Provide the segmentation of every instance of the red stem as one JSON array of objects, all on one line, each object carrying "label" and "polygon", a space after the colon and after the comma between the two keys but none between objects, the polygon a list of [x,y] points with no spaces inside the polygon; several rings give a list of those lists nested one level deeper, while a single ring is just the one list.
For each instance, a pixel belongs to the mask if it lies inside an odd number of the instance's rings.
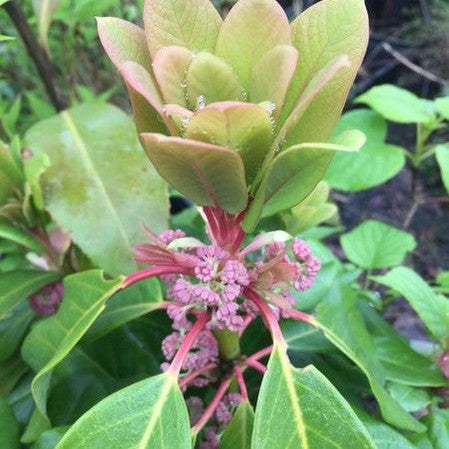
[{"label": "red stem", "polygon": [[251,367],[262,373],[265,373],[267,369],[267,367],[261,363],[255,360],[247,360],[246,362],[247,366]]},{"label": "red stem", "polygon": [[217,367],[217,363],[209,363],[202,368],[195,371],[194,371],[185,377],[180,380],[179,384],[180,388],[184,388],[185,387],[195,379],[199,376],[210,370],[211,370]]},{"label": "red stem", "polygon": [[247,389],[242,370],[237,364],[234,368],[234,372],[237,382],[238,382],[241,394],[243,400],[246,400],[248,397]]},{"label": "red stem", "polygon": [[285,344],[281,330],[278,322],[274,314],[265,300],[255,291],[249,287],[244,290],[244,294],[249,300],[253,301],[258,308],[263,319],[272,336],[273,341],[278,344]]},{"label": "red stem", "polygon": [[122,288],[126,288],[136,283],[152,277],[161,276],[159,275],[177,274],[192,275],[193,273],[192,268],[180,266],[157,266],[153,267],[140,270],[126,277],[122,285]]},{"label": "red stem", "polygon": [[223,380],[218,389],[215,395],[203,414],[195,425],[192,429],[192,431],[196,436],[209,420],[213,414],[222,398],[228,389],[231,382],[232,377],[228,377]]},{"label": "red stem", "polygon": [[315,317],[311,315],[301,311],[299,311],[295,309],[288,309],[287,312],[290,318],[292,318],[296,320],[303,321],[307,323],[312,324],[315,322]]},{"label": "red stem", "polygon": [[248,357],[247,358],[246,360],[255,361],[257,361],[262,358],[265,357],[271,353],[273,349],[273,346],[271,345],[255,353]]},{"label": "red stem", "polygon": [[178,350],[170,366],[169,371],[176,376],[178,376],[187,355],[196,338],[206,325],[210,318],[210,314],[206,312],[200,315]]}]

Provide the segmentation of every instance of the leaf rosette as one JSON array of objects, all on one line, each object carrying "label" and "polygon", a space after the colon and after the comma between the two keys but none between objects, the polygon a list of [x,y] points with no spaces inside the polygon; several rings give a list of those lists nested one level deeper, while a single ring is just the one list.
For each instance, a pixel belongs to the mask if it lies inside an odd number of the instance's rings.
[{"label": "leaf rosette", "polygon": [[[214,206],[234,215],[246,210],[243,226],[246,232],[253,230],[262,215],[271,215],[296,205],[309,195],[323,177],[334,152],[340,150],[357,150],[364,142],[363,136],[350,134],[327,144],[343,106],[366,49],[368,31],[366,10],[362,0],[337,1],[326,0],[307,10],[290,24],[283,10],[275,0],[239,0],[223,21],[209,0],[146,0],[144,12],[144,29],[118,18],[98,18],[100,39],[107,53],[120,72],[128,89],[141,142],[155,168],[178,191],[202,206]],[[325,23],[319,19],[323,14],[332,19]]]}]

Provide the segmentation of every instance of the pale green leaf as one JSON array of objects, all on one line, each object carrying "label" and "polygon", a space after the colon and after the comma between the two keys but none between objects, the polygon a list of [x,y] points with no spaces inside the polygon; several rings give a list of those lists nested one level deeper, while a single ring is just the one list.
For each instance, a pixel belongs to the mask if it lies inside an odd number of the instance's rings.
[{"label": "pale green leaf", "polygon": [[239,405],[231,421],[225,430],[220,440],[219,449],[251,449],[251,438],[254,420],[254,411],[249,401],[244,399]]},{"label": "pale green leaf", "polygon": [[426,390],[394,382],[392,382],[386,387],[394,399],[400,403],[404,409],[410,412],[415,412],[423,409],[430,404],[430,397]]},{"label": "pale green leaf", "polygon": [[348,55],[351,65],[350,69],[343,70],[315,97],[290,135],[293,143],[309,142],[324,142],[328,140],[342,110],[348,94],[365,54],[369,34],[367,13],[363,0],[323,0],[304,11],[292,24],[292,41],[299,54],[299,62],[289,90],[287,96],[287,102],[281,117],[282,122],[290,115],[310,80],[339,55]]},{"label": "pale green leaf", "polygon": [[200,205],[215,205],[231,213],[239,212],[246,206],[247,196],[243,162],[239,155],[231,149],[196,141],[174,137],[168,137],[157,134],[141,134],[144,147],[151,161],[161,175],[165,179],[175,188],[184,195],[190,198]]},{"label": "pale green leaf", "polygon": [[273,115],[276,119],[280,115],[291,79],[295,70],[298,59],[298,52],[294,47],[287,45],[280,45],[270,50],[257,62],[253,68],[249,90],[249,97],[251,102],[258,103],[267,101],[272,103],[274,108]]},{"label": "pale green leaf", "polygon": [[435,155],[440,168],[441,175],[445,188],[449,194],[449,144],[437,145]]},{"label": "pale green leaf", "polygon": [[233,101],[242,100],[242,88],[232,68],[223,60],[207,52],[200,52],[193,60],[189,67],[185,78],[187,99],[190,109],[194,110],[208,104],[225,101]]},{"label": "pale green leaf", "polygon": [[30,449],[55,449],[57,445],[64,435],[69,428],[66,426],[62,426],[60,427],[56,427],[49,430],[45,431],[33,445]]},{"label": "pale green leaf", "polygon": [[153,70],[165,104],[175,104],[180,106],[187,107],[185,84],[186,73],[193,57],[192,52],[182,47],[176,46],[169,46],[163,48],[157,52],[153,60]]},{"label": "pale green leaf", "polygon": [[292,447],[305,449],[312,448],[329,449],[333,448],[350,449],[375,448],[366,430],[344,399],[327,379],[313,365],[300,370],[296,369],[291,365],[283,348],[275,347],[270,358],[267,371],[264,376],[257,403],[252,441],[252,449],[284,449]]},{"label": "pale green leaf", "polygon": [[439,98],[435,99],[435,105],[438,112],[444,119],[449,120],[449,97],[441,97],[443,98]]},{"label": "pale green leaf", "polygon": [[26,133],[26,145],[36,154],[46,153],[52,166],[40,177],[46,206],[55,221],[68,233],[71,238],[90,258],[93,262],[111,274],[126,274],[136,269],[131,250],[132,246],[142,241],[143,237],[141,226],[142,221],[156,233],[168,228],[168,202],[166,186],[146,160],[145,156],[140,147],[131,119],[115,107],[101,103],[93,103],[79,106],[39,123]]},{"label": "pale green leaf", "polygon": [[411,92],[393,85],[385,84],[386,85],[375,86],[360,96],[356,98],[355,103],[361,104],[365,104],[380,114],[386,119],[394,122],[403,123],[425,123],[431,121],[434,117],[428,108],[426,103]]},{"label": "pale green leaf", "polygon": [[287,17],[279,4],[274,0],[241,0],[236,3],[227,16],[220,30],[216,50],[216,54],[230,64],[235,71],[244,89],[249,89],[253,68],[266,53],[275,47],[281,45],[291,45],[290,29]]},{"label": "pale green leaf", "polygon": [[191,435],[187,410],[175,377],[168,372],[139,382],[121,390],[103,400],[81,417],[69,430],[58,445],[56,449],[101,449],[116,447],[123,449],[191,449]]},{"label": "pale green leaf", "polygon": [[401,171],[405,163],[405,152],[399,147],[385,143],[387,128],[385,120],[378,114],[372,111],[364,109],[351,111],[344,115],[335,128],[334,135],[338,135],[346,130],[358,129],[366,135],[366,143],[358,153],[338,153],[334,156],[326,174],[326,180],[336,189],[346,191],[358,191],[370,188],[385,182]]},{"label": "pale green leaf", "polygon": [[406,267],[396,267],[385,275],[372,277],[378,282],[389,287],[405,297],[418,314],[432,334],[439,339],[446,339],[449,335],[449,299],[441,295],[436,294],[428,284],[415,272],[411,269]]},{"label": "pale green leaf", "polygon": [[35,207],[39,210],[44,210],[45,207],[44,202],[43,193],[40,184],[40,178],[51,165],[48,155],[44,153],[40,153],[24,160],[24,172],[27,183],[29,187],[29,192],[32,196]]},{"label": "pale green leaf", "polygon": [[269,150],[272,138],[270,118],[264,109],[259,105],[237,102],[218,103],[197,111],[191,118],[185,132],[185,137],[190,139],[209,143],[233,149],[239,154],[243,161],[245,168],[247,185],[251,183],[259,170]]},{"label": "pale green leaf", "polygon": [[145,31],[150,52],[153,58],[161,48],[172,45],[181,46],[191,50],[214,52],[217,39],[222,20],[212,4],[207,0],[150,0],[145,2],[144,15]]},{"label": "pale green leaf", "polygon": [[46,416],[46,400],[49,389],[52,371],[70,352],[104,309],[106,302],[120,287],[122,278],[106,281],[99,269],[70,275],[64,279],[64,297],[60,307],[55,315],[36,324],[26,338],[22,347],[22,355],[24,359],[37,373],[33,380],[32,387],[33,397],[41,415]]},{"label": "pale green leaf", "polygon": [[374,220],[367,220],[349,232],[341,236],[340,241],[346,256],[350,261],[363,268],[370,270],[391,267],[400,264],[404,259],[407,253],[413,250],[416,246],[416,241],[412,235],[399,229]]}]

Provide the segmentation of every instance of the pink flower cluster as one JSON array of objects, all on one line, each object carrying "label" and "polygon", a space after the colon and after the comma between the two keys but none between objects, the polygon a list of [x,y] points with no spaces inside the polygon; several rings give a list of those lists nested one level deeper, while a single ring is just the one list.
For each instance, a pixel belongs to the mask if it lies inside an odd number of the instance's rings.
[{"label": "pink flower cluster", "polygon": [[[204,330],[198,334],[182,366],[183,375],[188,375],[193,372],[200,370],[211,363],[217,362],[218,358],[218,344],[210,330]],[[162,351],[167,361],[171,361],[184,340],[186,334],[176,331],[166,337],[162,343]],[[210,377],[199,376],[194,378],[191,383],[192,386],[201,387],[209,383]],[[164,362],[161,367],[163,371],[168,370],[169,364]]]},{"label": "pink flower cluster", "polygon": [[55,282],[45,286],[28,297],[30,306],[35,313],[39,315],[48,316],[53,315],[57,310],[59,305],[63,298],[64,292],[63,286],[61,282]]},{"label": "pink flower cluster", "polygon": [[172,359],[185,334],[192,326],[188,317],[207,310],[211,317],[206,330],[198,338],[191,357],[188,357],[183,368],[187,371],[199,369],[218,357],[217,343],[210,331],[227,329],[233,332],[242,332],[247,323],[257,315],[258,311],[254,304],[244,297],[244,291],[248,286],[265,297],[276,314],[286,317],[297,299],[290,292],[292,288],[302,293],[312,286],[321,265],[319,259],[312,255],[310,245],[299,239],[294,239],[290,245],[268,238],[263,234],[257,237],[245,248],[230,253],[217,245],[205,245],[197,240],[185,238],[185,234],[179,230],[169,230],[157,236],[146,230],[152,243],[139,245],[135,249],[138,262],[154,266],[169,267],[173,272],[179,269],[182,274],[170,275],[162,277],[168,286],[167,294],[170,304],[167,309],[168,314],[173,321],[174,333],[164,340],[163,351],[168,362]]},{"label": "pink flower cluster", "polygon": [[[219,435],[229,424],[236,409],[242,400],[242,396],[238,393],[227,393],[218,404],[214,414],[214,420],[203,433],[203,441],[199,444],[199,449],[216,449],[219,444]],[[191,396],[186,401],[192,426],[198,421],[204,410],[204,403],[198,396]]]}]

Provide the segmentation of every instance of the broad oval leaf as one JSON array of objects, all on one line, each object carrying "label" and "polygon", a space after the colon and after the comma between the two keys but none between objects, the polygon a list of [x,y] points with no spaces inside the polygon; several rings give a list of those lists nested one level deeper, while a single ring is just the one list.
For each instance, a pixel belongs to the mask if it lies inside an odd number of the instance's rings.
[{"label": "broad oval leaf", "polygon": [[56,449],[100,449],[116,447],[123,449],[191,449],[191,438],[188,414],[181,392],[177,384],[177,379],[168,372],[139,382],[121,390],[103,400],[90,410],[77,421],[65,435]]},{"label": "broad oval leaf", "polygon": [[194,140],[206,142],[235,150],[242,158],[245,168],[247,184],[251,183],[259,170],[269,150],[272,138],[270,117],[260,105],[237,102],[225,102],[223,103],[216,103],[197,111],[191,118],[185,132],[185,137]]},{"label": "broad oval leaf", "polygon": [[291,26],[292,30],[292,41],[300,56],[300,62],[291,83],[281,121],[285,120],[293,110],[298,99],[311,79],[335,58],[339,55],[346,54],[349,58],[351,65],[350,69],[342,71],[315,97],[308,107],[302,118],[291,132],[290,137],[295,143],[306,142],[327,141],[341,113],[348,93],[363,59],[367,45],[369,33],[367,12],[363,0],[324,0],[317,3],[298,16]]},{"label": "broad oval leaf", "polygon": [[153,70],[163,97],[166,104],[175,104],[180,106],[187,107],[185,84],[186,73],[193,57],[192,52],[182,47],[176,46],[169,46],[163,48],[157,52],[153,60]]},{"label": "broad oval leaf", "polygon": [[36,324],[26,338],[22,347],[22,357],[37,373],[32,383],[32,394],[39,411],[43,417],[46,413],[46,399],[50,384],[52,370],[66,357],[86,332],[103,310],[106,302],[120,287],[122,279],[121,277],[111,280],[105,280],[101,270],[93,270],[70,275],[64,279],[64,298],[58,311],[55,315]]},{"label": "broad oval leaf", "polygon": [[243,162],[239,155],[231,149],[196,141],[174,137],[168,137],[157,134],[141,134],[144,147],[151,161],[164,179],[180,192],[193,200],[200,205],[215,205],[231,213],[236,213],[244,209],[247,201],[247,196]]},{"label": "broad oval leaf", "polygon": [[415,272],[411,269],[406,267],[396,267],[383,276],[377,276],[373,277],[376,281],[393,289],[405,297],[418,314],[432,334],[439,339],[446,339],[449,335],[449,299],[442,295],[436,294],[428,284]]},{"label": "broad oval leaf", "polygon": [[187,100],[189,105],[192,110],[203,107],[208,104],[225,101],[236,101],[242,99],[242,88],[232,68],[223,60],[207,52],[201,52],[195,56],[188,69],[185,80]]},{"label": "broad oval leaf", "polygon": [[257,62],[253,68],[252,73],[249,91],[250,102],[257,103],[268,101],[274,105],[273,116],[277,118],[281,113],[287,91],[292,77],[295,71],[298,59],[298,52],[294,47],[287,45],[282,45],[273,48],[263,56],[261,60]]},{"label": "broad oval leaf", "polygon": [[227,16],[220,30],[215,53],[229,63],[235,71],[243,88],[248,90],[253,68],[257,62],[270,50],[279,45],[291,45],[290,29],[287,17],[282,8],[275,0],[240,0],[233,7]]},{"label": "broad oval leaf", "polygon": [[40,177],[47,209],[55,220],[96,264],[111,274],[126,274],[135,270],[136,266],[133,260],[131,248],[142,240],[141,222],[145,222],[155,233],[168,228],[168,202],[166,185],[148,163],[140,147],[131,119],[115,107],[105,104],[84,104],[35,125],[26,134],[25,143],[35,154],[44,153],[48,155],[52,166]]},{"label": "broad oval leaf", "polygon": [[161,48],[172,45],[181,46],[191,50],[214,52],[215,47],[222,20],[210,1],[206,0],[147,0],[145,4],[144,15],[145,31],[150,52],[153,58]]},{"label": "broad oval leaf", "polygon": [[340,241],[346,256],[350,261],[361,267],[369,270],[376,269],[385,268],[401,264],[407,253],[413,250],[416,246],[416,241],[412,235],[401,230],[378,221],[372,220],[367,220],[349,232],[341,236]]},{"label": "broad oval leaf", "polygon": [[370,438],[368,433],[349,405],[330,382],[312,365],[300,370],[293,367],[290,363],[284,348],[275,347],[269,361],[268,369],[264,376],[257,403],[251,449],[283,449],[292,447],[305,449],[309,448],[330,449],[375,449],[375,445]]},{"label": "broad oval leaf", "polygon": [[366,143],[358,153],[339,153],[334,156],[326,174],[326,179],[335,189],[353,192],[363,190],[382,184],[393,177],[401,171],[405,163],[405,155],[403,149],[397,146],[385,143],[387,132],[387,126],[385,120],[375,112],[364,109],[347,112],[337,125],[334,132],[338,134],[347,130],[358,129],[366,135]]},{"label": "broad oval leaf", "polygon": [[445,97],[443,97],[435,99],[435,106],[438,112],[444,119],[449,120],[449,96]]},{"label": "broad oval leaf", "polygon": [[434,117],[433,112],[429,110],[427,102],[419,98],[411,92],[393,85],[386,84],[379,86],[375,86],[360,96],[355,99],[355,103],[363,104],[367,105],[380,114],[386,119],[394,122],[403,123],[423,123],[431,121]]},{"label": "broad oval leaf", "polygon": [[24,271],[13,271],[2,273],[0,273],[0,317],[3,318],[5,314],[22,301],[26,299],[29,295],[38,290],[42,287],[60,278],[60,274],[54,272],[36,271]]},{"label": "broad oval leaf", "polygon": [[254,410],[248,399],[241,401],[232,419],[228,426],[226,428],[220,440],[220,444],[218,449],[251,449],[251,437],[253,429],[254,417]]},{"label": "broad oval leaf", "polygon": [[132,23],[119,18],[107,17],[99,17],[97,20],[98,33],[102,44],[109,57],[118,69],[125,61],[133,61],[144,67],[146,70],[151,71],[151,61],[146,43],[145,34],[144,30]]}]

